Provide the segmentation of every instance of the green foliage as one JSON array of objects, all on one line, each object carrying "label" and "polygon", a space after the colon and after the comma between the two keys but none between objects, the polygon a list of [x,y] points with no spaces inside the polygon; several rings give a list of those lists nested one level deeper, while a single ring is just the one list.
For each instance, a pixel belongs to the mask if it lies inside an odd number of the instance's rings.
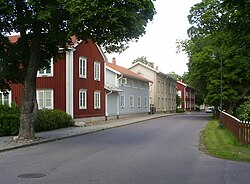
[{"label": "green foliage", "polygon": [[[246,25],[249,20],[250,15],[249,6],[241,6],[236,12],[235,10],[235,6],[226,6],[224,5],[230,1],[225,1],[225,3],[220,3],[223,1],[211,0],[204,0],[200,3],[198,3],[191,8],[188,18],[191,25],[188,31],[190,40],[180,41],[179,44],[179,49],[181,48],[189,55],[189,62],[188,64],[189,72],[188,76],[190,84],[196,88],[200,100],[205,99],[205,102],[216,107],[220,105],[220,98],[221,70],[222,72],[222,89],[223,109],[231,113],[237,103],[245,97],[250,91],[250,55],[249,51],[250,47],[250,32],[246,30],[244,31],[243,26],[241,26],[242,30],[239,31],[239,27],[235,26],[238,23],[242,25],[245,19]],[[217,56],[213,59],[211,57],[212,53]],[[246,18],[244,19],[240,18],[239,14]],[[222,68],[220,65],[222,62]]]},{"label": "green foliage", "polygon": [[147,57],[143,56],[141,57],[136,58],[138,59],[133,60],[132,64],[139,62],[149,66],[153,68],[154,68],[154,63],[153,62],[149,62],[147,59]]},{"label": "green foliage", "polygon": [[176,113],[181,113],[186,112],[181,108],[176,108]]},{"label": "green foliage", "polygon": [[[147,23],[152,20],[155,13],[154,5],[152,0],[131,0],[127,1],[121,0],[34,0],[25,1],[9,0],[8,1],[0,0],[1,19],[0,26],[0,89],[10,89],[9,83],[23,83],[25,89],[23,95],[22,114],[21,125],[29,124],[33,124],[37,113],[36,111],[31,114],[33,102],[31,98],[35,95],[37,70],[48,66],[48,61],[52,58],[57,58],[59,54],[59,48],[64,48],[66,51],[72,43],[71,37],[75,35],[78,40],[88,41],[90,39],[99,45],[104,47],[108,52],[115,51],[117,52],[125,50],[128,46],[128,42],[136,40],[145,33]],[[20,136],[27,138],[34,138],[34,131],[30,128],[20,131]],[[19,38],[15,43],[11,43],[7,36],[14,33],[19,34]],[[35,118],[26,119],[29,115]],[[25,127],[32,127],[30,126],[20,126],[20,128]]]},{"label": "green foliage", "polygon": [[74,125],[74,123],[70,115],[69,115],[62,111],[58,110],[40,110],[42,111],[38,111],[38,116],[37,121],[35,125],[35,130],[36,132],[53,130],[56,129],[69,127]]},{"label": "green foliage", "polygon": [[245,99],[244,103],[242,103],[236,110],[236,115],[239,119],[243,121],[247,121],[250,122],[250,96],[249,96],[245,97]]},{"label": "green foliage", "polygon": [[182,101],[181,97],[177,94],[176,95],[176,107],[180,106],[182,102]]},{"label": "green foliage", "polygon": [[[38,116],[37,121],[35,125],[35,131],[37,132],[53,130],[63,128],[70,127],[74,125],[74,121],[72,120],[71,116],[62,111],[58,110],[40,110],[42,111],[38,111]],[[0,105],[0,136],[8,136],[17,135],[19,131],[20,122],[19,118],[20,116],[19,109],[15,106],[10,107],[6,105]]]},{"label": "green foliage", "polygon": [[18,108],[15,104],[12,104],[11,108],[9,105],[0,105],[0,136],[15,135],[18,133],[19,127],[19,118],[20,112]]}]

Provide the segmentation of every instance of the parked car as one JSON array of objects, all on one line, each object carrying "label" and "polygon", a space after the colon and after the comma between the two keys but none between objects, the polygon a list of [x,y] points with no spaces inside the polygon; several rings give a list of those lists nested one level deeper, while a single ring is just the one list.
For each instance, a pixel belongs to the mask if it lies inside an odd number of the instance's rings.
[{"label": "parked car", "polygon": [[207,107],[205,110],[206,113],[212,113],[213,111],[213,107]]}]

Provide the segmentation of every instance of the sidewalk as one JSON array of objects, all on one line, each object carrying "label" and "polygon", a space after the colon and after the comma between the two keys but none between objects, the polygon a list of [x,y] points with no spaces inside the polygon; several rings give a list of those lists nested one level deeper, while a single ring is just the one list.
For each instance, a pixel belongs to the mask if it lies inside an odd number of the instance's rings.
[{"label": "sidewalk", "polygon": [[13,141],[13,136],[1,137],[0,138],[0,152],[2,152],[25,147],[40,144],[54,141],[67,138],[81,135],[99,131],[112,128],[123,126],[130,124],[141,122],[147,120],[163,117],[168,116],[175,115],[175,113],[170,113],[172,114],[156,114],[152,115],[136,116],[132,116],[124,118],[108,120],[107,122],[104,121],[98,125],[89,126],[85,127],[73,127],[61,129],[50,131],[36,133],[36,135],[37,139],[33,141],[27,142],[17,142]]}]

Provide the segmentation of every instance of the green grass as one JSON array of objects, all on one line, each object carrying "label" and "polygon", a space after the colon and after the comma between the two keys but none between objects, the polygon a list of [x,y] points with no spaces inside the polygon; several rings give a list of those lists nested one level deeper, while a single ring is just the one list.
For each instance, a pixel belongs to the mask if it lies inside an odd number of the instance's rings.
[{"label": "green grass", "polygon": [[250,162],[250,145],[246,145],[240,144],[230,131],[225,128],[223,128],[219,127],[219,122],[216,120],[211,120],[207,125],[203,133],[202,139],[205,150],[207,153],[215,157],[232,160],[239,161]]}]

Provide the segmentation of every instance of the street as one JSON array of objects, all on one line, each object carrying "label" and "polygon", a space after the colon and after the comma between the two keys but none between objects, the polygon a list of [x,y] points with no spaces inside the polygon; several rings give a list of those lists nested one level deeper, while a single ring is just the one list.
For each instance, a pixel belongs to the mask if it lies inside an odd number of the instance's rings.
[{"label": "street", "polygon": [[250,163],[245,163],[230,161],[214,158],[202,152],[199,147],[200,132],[206,125],[209,120],[210,116],[204,113],[192,113],[190,114],[178,115],[151,120],[118,128],[111,129],[90,134],[75,137],[58,141],[0,153],[0,184],[90,184],[249,184],[250,178]]}]

